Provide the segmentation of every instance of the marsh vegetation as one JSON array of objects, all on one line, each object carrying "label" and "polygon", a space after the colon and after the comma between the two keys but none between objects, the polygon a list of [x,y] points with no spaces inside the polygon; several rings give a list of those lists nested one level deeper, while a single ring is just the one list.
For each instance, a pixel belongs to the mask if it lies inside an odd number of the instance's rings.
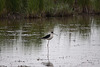
[{"label": "marsh vegetation", "polygon": [[83,14],[81,13],[90,14],[100,14],[100,6],[99,8],[100,4],[100,0],[0,0],[0,17],[3,18],[9,18],[7,17],[14,18],[27,18],[42,17],[51,17],[55,16],[59,17],[58,16],[62,17],[63,16],[67,16],[75,14]]}]

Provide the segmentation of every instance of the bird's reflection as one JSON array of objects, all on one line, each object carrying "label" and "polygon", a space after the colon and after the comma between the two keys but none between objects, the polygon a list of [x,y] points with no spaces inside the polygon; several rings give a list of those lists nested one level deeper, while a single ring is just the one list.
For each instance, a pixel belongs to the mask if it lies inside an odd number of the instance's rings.
[{"label": "bird's reflection", "polygon": [[49,62],[43,62],[41,63],[47,67],[54,67],[53,63]]}]

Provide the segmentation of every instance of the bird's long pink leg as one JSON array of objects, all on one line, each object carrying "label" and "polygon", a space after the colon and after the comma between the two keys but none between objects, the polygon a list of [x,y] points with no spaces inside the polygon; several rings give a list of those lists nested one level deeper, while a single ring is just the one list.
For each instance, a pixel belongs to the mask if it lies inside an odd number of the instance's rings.
[{"label": "bird's long pink leg", "polygon": [[48,51],[47,55],[48,61],[49,63],[49,39],[48,42],[47,47]]}]

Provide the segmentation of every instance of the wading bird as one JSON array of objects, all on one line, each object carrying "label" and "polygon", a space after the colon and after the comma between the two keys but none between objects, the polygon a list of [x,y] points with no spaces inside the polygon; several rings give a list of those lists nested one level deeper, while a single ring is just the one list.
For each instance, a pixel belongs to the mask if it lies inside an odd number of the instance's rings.
[{"label": "wading bird", "polygon": [[50,41],[53,37],[53,34],[58,35],[52,32],[51,33],[41,38],[41,39],[45,39],[48,40],[47,46],[48,50],[47,59],[48,57],[48,63],[49,61],[49,39]]},{"label": "wading bird", "polygon": [[52,31],[51,33],[41,38],[41,39],[45,39],[50,40],[53,38],[53,34],[54,34]]}]

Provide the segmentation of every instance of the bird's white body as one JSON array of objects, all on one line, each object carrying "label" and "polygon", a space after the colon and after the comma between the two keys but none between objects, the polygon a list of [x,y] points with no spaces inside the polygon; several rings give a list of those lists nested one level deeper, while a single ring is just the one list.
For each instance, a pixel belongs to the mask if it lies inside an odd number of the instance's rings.
[{"label": "bird's white body", "polygon": [[49,38],[47,38],[47,40],[51,40],[53,38],[53,34],[51,33]]}]

